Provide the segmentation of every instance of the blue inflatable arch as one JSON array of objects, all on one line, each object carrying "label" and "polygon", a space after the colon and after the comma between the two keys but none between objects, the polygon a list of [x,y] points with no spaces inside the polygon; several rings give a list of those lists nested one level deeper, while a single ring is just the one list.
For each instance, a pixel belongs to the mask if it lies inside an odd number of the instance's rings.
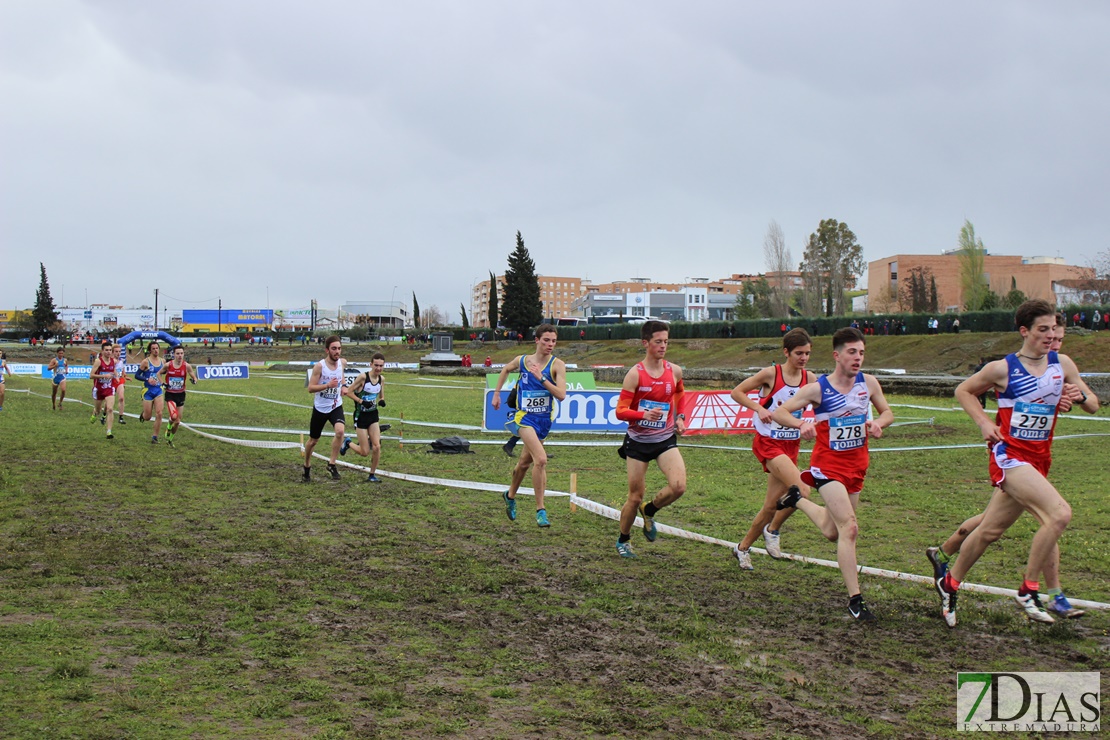
[{"label": "blue inflatable arch", "polygon": [[126,363],[126,354],[127,346],[130,342],[141,339],[158,339],[164,341],[170,345],[171,349],[181,344],[181,341],[175,337],[163,331],[133,331],[125,335],[118,340],[123,347],[122,358]]}]

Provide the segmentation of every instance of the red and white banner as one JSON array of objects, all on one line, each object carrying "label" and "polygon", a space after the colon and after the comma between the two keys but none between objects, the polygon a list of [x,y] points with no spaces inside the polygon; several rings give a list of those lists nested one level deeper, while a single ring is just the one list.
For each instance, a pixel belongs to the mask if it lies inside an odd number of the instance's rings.
[{"label": "red and white banner", "polygon": [[[682,412],[686,415],[687,435],[754,433],[755,429],[753,421],[754,412],[733,400],[730,391],[686,391]],[[812,409],[807,408],[802,418],[814,419],[814,415]],[[758,398],[758,393],[749,394],[752,399]]]}]

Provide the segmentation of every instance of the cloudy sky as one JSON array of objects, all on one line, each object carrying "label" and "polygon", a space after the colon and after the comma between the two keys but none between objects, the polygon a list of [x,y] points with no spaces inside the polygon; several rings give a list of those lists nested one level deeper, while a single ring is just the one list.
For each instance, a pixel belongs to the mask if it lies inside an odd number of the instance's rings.
[{"label": "cloudy sky", "polygon": [[304,0],[101,0],[0,0],[0,309],[33,305],[39,262],[45,263],[56,303],[150,304],[156,287],[169,308],[297,308],[315,298],[326,308],[352,300],[418,300],[457,316],[475,281],[502,270],[520,229],[541,274],[585,276],[598,283],[640,276],[666,281],[764,271],[762,240],[772,219],[780,224],[797,262],[805,239],[824,217],[847,222],[872,260],[894,253],[933,253],[953,247],[966,217],[993,253],[1060,256],[1084,265],[1109,248],[1106,223],[1110,196],[1110,2],[938,2],[570,0],[559,2]]}]

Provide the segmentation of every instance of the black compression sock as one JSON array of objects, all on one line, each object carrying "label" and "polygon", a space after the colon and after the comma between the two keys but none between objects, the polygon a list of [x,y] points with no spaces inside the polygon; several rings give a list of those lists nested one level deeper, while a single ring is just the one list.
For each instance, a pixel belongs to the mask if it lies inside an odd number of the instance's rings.
[{"label": "black compression sock", "polygon": [[644,514],[649,517],[654,517],[659,509],[655,506],[653,502],[650,502],[644,506]]}]

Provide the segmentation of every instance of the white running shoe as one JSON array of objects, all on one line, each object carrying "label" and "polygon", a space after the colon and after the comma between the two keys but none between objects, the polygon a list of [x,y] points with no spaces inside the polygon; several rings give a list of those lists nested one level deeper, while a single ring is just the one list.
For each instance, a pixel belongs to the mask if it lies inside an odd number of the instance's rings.
[{"label": "white running shoe", "polygon": [[733,551],[734,556],[737,558],[740,568],[746,570],[755,570],[751,563],[750,552],[747,550],[740,550],[737,546]]},{"label": "white running shoe", "polygon": [[1037,591],[1035,591],[1024,595],[1019,593],[1014,599],[1023,610],[1026,616],[1032,621],[1050,624],[1054,623],[1055,619],[1046,611],[1041,607]]},{"label": "white running shoe", "polygon": [[766,549],[769,555],[773,558],[778,559],[782,558],[782,552],[780,544],[780,535],[772,532],[765,526],[762,532]]}]

